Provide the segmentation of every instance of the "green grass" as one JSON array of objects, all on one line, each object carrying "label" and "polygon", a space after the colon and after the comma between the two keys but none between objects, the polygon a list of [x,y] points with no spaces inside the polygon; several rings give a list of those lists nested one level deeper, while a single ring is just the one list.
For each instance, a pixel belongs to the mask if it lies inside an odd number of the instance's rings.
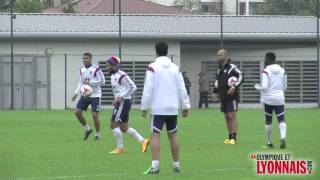
[{"label": "green grass", "polygon": [[[86,141],[82,141],[83,129],[75,118],[72,111],[0,111],[0,179],[128,179],[184,179],[201,180],[214,179],[290,179],[320,179],[320,137],[319,133],[320,121],[320,110],[314,109],[288,109],[286,113],[287,127],[288,127],[286,152],[292,153],[295,159],[310,159],[314,161],[316,166],[313,176],[268,176],[257,176],[254,169],[255,164],[249,157],[251,153],[260,152],[267,152],[260,148],[265,142],[263,115],[261,110],[242,110],[238,113],[239,129],[238,136],[239,140],[237,145],[232,146],[221,144],[226,137],[226,130],[223,115],[217,110],[192,110],[190,116],[186,119],[179,119],[179,141],[181,148],[180,160],[182,173],[176,175],[172,173],[171,164],[172,163],[166,134],[162,133],[160,166],[161,170],[160,174],[155,176],[145,176],[140,174],[151,164],[151,154],[149,149],[147,153],[140,153],[140,148],[137,142],[126,134],[124,140],[127,153],[120,155],[111,155],[107,153],[115,147],[115,140],[109,128],[109,122],[111,110],[103,110],[100,116],[102,127],[103,139],[99,142],[94,141],[92,136]],[[138,110],[132,110],[130,124],[145,136],[149,138],[149,119],[141,118]],[[274,137],[276,148],[271,152],[283,152],[279,150],[279,140],[278,123],[274,123]],[[93,128],[90,113],[86,113],[89,123]]]}]

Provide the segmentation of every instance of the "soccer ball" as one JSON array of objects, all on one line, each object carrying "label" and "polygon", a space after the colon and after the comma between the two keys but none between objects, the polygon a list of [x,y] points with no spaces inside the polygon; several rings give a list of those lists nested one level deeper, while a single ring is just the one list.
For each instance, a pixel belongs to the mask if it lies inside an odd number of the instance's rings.
[{"label": "soccer ball", "polygon": [[83,85],[80,90],[82,96],[83,96],[87,97],[91,95],[93,90],[91,86],[87,85]]},{"label": "soccer ball", "polygon": [[237,83],[237,78],[234,76],[233,76],[229,78],[228,81],[228,86],[231,87],[235,84],[236,81]]}]

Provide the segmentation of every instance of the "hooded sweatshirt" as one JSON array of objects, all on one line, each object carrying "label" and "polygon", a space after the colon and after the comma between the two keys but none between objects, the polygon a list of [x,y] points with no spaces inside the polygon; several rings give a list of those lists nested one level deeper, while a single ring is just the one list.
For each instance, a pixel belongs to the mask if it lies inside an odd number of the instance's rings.
[{"label": "hooded sweatshirt", "polygon": [[190,109],[189,97],[186,90],[183,78],[178,66],[171,62],[169,58],[165,56],[161,56],[155,60],[155,62],[151,63],[147,68],[142,99],[141,104],[141,110],[147,110],[151,106],[151,115],[178,115],[179,108],[181,102],[182,109]]},{"label": "hooded sweatshirt", "polygon": [[276,64],[271,64],[273,65],[266,66],[266,67],[262,72],[261,79],[261,83],[256,85],[255,86],[256,89],[261,91],[261,102],[270,105],[284,105],[285,103],[284,91],[286,90],[287,86],[287,79],[285,71],[282,67]]}]

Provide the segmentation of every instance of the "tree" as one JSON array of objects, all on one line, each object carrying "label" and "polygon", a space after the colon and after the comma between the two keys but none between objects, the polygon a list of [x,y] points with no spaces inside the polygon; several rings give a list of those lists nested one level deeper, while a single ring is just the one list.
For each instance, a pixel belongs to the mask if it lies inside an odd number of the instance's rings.
[{"label": "tree", "polygon": [[316,6],[316,0],[267,0],[263,3],[258,3],[256,6],[255,10],[255,14],[260,15],[296,15],[311,16],[315,16]]},{"label": "tree", "polygon": [[63,6],[63,12],[66,13],[75,13],[75,11],[73,7],[73,4],[72,3],[68,3],[64,8]]},{"label": "tree", "polygon": [[44,7],[43,3],[42,3],[38,0],[19,0],[15,3],[14,8],[14,12],[19,13],[41,13],[43,11]]},{"label": "tree", "polygon": [[180,7],[185,10],[192,11],[198,11],[200,8],[200,4],[199,0],[175,0],[174,3],[174,5]]},{"label": "tree", "polygon": [[5,10],[8,8],[4,6],[8,6],[6,5],[10,2],[7,0],[0,0],[0,12],[4,12],[8,10]]}]

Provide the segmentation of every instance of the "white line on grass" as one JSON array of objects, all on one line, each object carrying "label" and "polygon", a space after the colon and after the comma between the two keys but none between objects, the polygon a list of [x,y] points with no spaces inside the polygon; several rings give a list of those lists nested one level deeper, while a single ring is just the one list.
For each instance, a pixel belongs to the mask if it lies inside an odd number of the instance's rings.
[{"label": "white line on grass", "polygon": [[[15,178],[13,179],[20,180],[30,180],[47,179],[74,179],[87,178],[98,177],[117,176],[121,177],[122,176],[127,176],[142,175],[142,173],[136,174],[115,173],[103,173],[105,174],[87,175],[79,175],[61,176],[57,176],[39,177],[21,177]],[[215,168],[211,169],[203,169],[200,171],[204,172],[208,172],[225,171],[246,171],[251,170],[253,169],[245,168]],[[195,174],[199,173],[199,171],[195,171],[197,172],[191,171],[186,170],[181,173],[186,174]],[[160,173],[162,174],[166,174],[167,175],[171,173]]]}]

